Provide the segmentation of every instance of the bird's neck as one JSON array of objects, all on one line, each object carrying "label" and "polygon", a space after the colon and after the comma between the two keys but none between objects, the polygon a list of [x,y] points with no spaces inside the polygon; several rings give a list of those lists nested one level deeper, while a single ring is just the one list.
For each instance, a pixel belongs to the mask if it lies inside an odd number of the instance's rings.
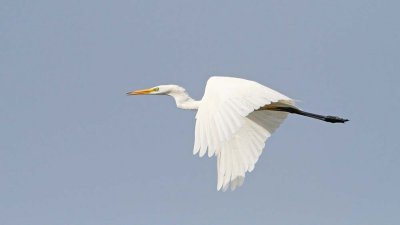
[{"label": "bird's neck", "polygon": [[181,109],[192,110],[196,110],[198,109],[200,105],[200,101],[197,101],[191,98],[185,90],[177,92],[172,92],[168,94],[170,96],[174,98],[176,103],[177,107]]}]

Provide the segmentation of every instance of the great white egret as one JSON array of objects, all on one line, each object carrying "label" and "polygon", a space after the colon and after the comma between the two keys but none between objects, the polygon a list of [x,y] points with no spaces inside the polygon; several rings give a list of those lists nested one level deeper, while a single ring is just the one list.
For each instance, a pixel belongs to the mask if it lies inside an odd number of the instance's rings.
[{"label": "great white egret", "polygon": [[266,141],[290,113],[297,114],[333,123],[343,123],[349,120],[333,116],[324,116],[303,111],[296,107],[292,99],[278,92],[256,82],[239,78],[227,77],[211,77],[207,82],[204,95],[201,101],[196,101],[190,97],[183,87],[175,85],[162,85],[146,89],[138,90],[127,93],[129,95],[168,95],[174,98],[178,108],[193,110],[197,110],[195,132],[195,140],[193,154],[199,153],[200,158],[208,152],[209,157],[215,155],[217,159],[217,167],[218,175],[217,190],[227,190],[230,186],[231,190],[243,184],[246,172],[251,172],[263,150]]}]

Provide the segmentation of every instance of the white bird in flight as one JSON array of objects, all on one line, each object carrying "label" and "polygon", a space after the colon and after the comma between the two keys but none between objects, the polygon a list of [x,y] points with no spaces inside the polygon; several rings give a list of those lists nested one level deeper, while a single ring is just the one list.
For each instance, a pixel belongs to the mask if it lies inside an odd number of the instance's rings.
[{"label": "white bird in flight", "polygon": [[290,113],[297,114],[333,123],[343,123],[349,120],[333,116],[324,116],[303,111],[295,106],[294,100],[278,92],[256,82],[234,77],[219,77],[213,76],[207,82],[204,95],[201,101],[196,101],[189,96],[185,89],[177,85],[162,85],[150,88],[128,92],[127,95],[168,95],[174,98],[178,108],[192,110],[197,110],[193,154],[197,154],[201,157],[208,153],[209,157],[215,155],[217,159],[217,169],[218,175],[217,190],[226,191],[229,187],[233,190],[243,184],[246,172],[251,172],[262,152],[266,141]]}]

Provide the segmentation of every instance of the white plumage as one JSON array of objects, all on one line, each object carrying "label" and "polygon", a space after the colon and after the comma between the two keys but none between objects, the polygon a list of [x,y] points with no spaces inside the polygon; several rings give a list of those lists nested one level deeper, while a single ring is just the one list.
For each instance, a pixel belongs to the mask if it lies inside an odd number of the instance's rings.
[{"label": "white plumage", "polygon": [[256,162],[261,154],[267,139],[287,116],[287,112],[263,111],[254,111],[273,102],[284,101],[285,103],[294,104],[290,98],[258,83],[251,81],[238,78],[224,77],[211,77],[208,81],[206,86],[205,93],[202,99],[196,115],[195,141],[193,153],[199,153],[201,158],[208,150],[208,156],[217,155],[218,182],[217,189],[221,189],[225,190],[230,186],[232,190],[243,183],[246,172],[251,172],[254,168]]},{"label": "white plumage", "polygon": [[129,92],[128,95],[141,95],[145,94],[164,95],[170,95],[175,99],[177,107],[184,109],[198,110],[196,116],[195,139],[193,153],[202,157],[207,153],[209,157],[215,155],[217,159],[217,166],[218,176],[217,189],[226,191],[229,187],[233,190],[243,183],[246,173],[252,171],[263,150],[266,141],[285,119],[290,112],[334,123],[349,121],[338,117],[319,115],[302,111],[296,108],[292,99],[278,92],[256,82],[238,78],[228,77],[210,77],[207,83],[202,101],[196,101],[189,97],[184,88],[176,85],[162,85],[151,88]]}]

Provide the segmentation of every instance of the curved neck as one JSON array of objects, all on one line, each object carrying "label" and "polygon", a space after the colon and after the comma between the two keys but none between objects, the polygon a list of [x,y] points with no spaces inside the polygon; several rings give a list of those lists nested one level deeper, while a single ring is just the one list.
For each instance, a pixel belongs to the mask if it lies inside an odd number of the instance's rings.
[{"label": "curved neck", "polygon": [[172,92],[168,93],[168,95],[174,98],[177,106],[178,108],[190,110],[196,110],[198,109],[200,105],[200,101],[197,101],[191,98],[185,90],[177,92]]}]

